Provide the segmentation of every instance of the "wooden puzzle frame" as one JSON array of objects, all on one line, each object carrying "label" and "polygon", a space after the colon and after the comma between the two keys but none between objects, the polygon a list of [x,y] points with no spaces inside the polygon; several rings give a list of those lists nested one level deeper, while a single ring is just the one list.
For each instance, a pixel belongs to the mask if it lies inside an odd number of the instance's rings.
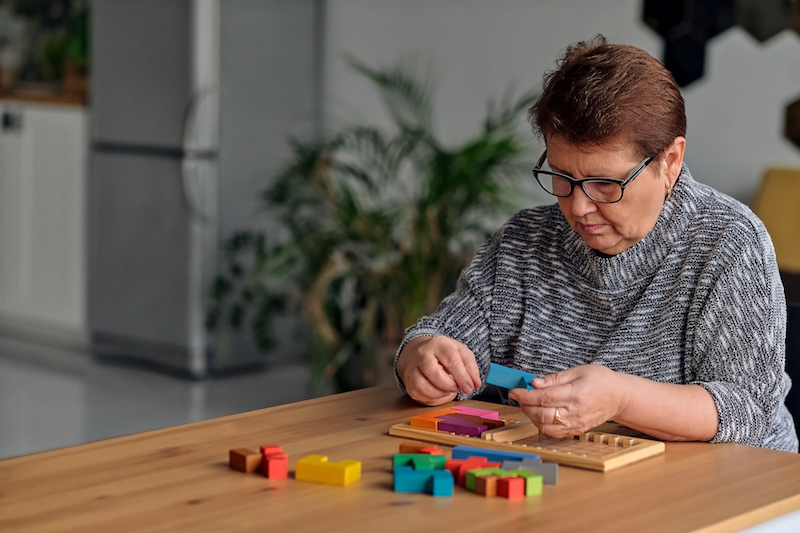
[{"label": "wooden puzzle frame", "polygon": [[620,468],[664,453],[665,446],[663,442],[627,435],[609,432],[608,430],[627,429],[615,424],[606,424],[576,437],[558,438],[540,435],[538,429],[530,420],[520,421],[505,419],[505,426],[486,431],[479,437],[473,437],[413,426],[407,423],[392,425],[389,430],[390,435],[446,445],[462,445],[517,452],[538,454],[543,461],[556,462],[563,465],[604,472]]}]

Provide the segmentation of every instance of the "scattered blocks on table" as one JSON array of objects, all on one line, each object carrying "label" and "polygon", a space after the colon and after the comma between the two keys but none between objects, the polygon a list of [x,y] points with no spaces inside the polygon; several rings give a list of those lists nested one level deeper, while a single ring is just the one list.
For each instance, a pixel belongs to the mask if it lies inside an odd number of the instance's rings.
[{"label": "scattered blocks on table", "polygon": [[507,389],[521,388],[530,389],[534,388],[531,384],[531,380],[538,377],[534,374],[496,364],[490,362],[490,368],[485,382]]},{"label": "scattered blocks on table", "polygon": [[521,461],[526,459],[537,460],[541,459],[539,455],[525,453],[474,447],[457,445],[452,449],[452,459],[466,459],[470,457],[484,457],[491,461],[499,462],[501,463],[508,460],[515,461]]},{"label": "scattered blocks on table", "polygon": [[243,472],[248,473],[256,472],[261,464],[262,462],[262,454],[248,449],[241,448],[237,449],[231,449],[229,452],[229,466],[233,469]]},{"label": "scattered blocks on table", "polygon": [[300,481],[306,481],[320,483],[339,485],[347,485],[360,479],[361,475],[361,462],[354,460],[344,460],[334,463],[328,461],[328,457],[323,455],[313,454],[297,461],[295,465],[295,478]]},{"label": "scattered blocks on table", "polygon": [[497,496],[504,497],[510,499],[516,499],[524,496],[525,488],[525,484],[523,479],[518,477],[504,477],[497,480],[497,489],[496,487]]}]

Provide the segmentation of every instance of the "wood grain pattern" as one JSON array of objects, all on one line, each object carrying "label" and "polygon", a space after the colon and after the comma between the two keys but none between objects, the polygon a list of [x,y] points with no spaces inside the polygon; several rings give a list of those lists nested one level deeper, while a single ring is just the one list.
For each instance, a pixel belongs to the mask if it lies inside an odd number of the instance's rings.
[{"label": "wood grain pattern", "polygon": [[[457,489],[453,498],[436,498],[427,495],[393,493],[391,460],[403,439],[387,435],[388,428],[416,415],[437,410],[415,404],[391,386],[348,393],[48,452],[0,461],[0,531],[51,533],[109,531],[120,532],[361,531],[429,531],[432,524],[461,532],[496,530],[601,531],[736,531],[800,507],[800,455],[738,445],[694,443],[667,443],[664,455],[607,473],[561,467],[557,485],[545,485],[542,495],[511,501],[501,498],[486,498]],[[333,461],[355,459],[362,461],[362,480],[344,487],[299,482],[291,478],[295,460],[314,453],[326,455]],[[290,457],[290,478],[274,481],[257,474],[244,474],[228,468],[228,450],[236,448],[258,449],[262,444],[278,444]],[[519,415],[515,408],[467,401],[457,404],[499,410],[502,416]]]}]

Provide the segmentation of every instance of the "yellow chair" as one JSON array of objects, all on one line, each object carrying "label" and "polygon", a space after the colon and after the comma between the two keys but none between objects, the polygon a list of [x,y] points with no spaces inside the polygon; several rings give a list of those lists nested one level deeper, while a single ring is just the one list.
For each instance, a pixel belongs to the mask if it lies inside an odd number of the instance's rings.
[{"label": "yellow chair", "polygon": [[763,177],[754,207],[754,212],[764,223],[772,239],[775,249],[778,266],[783,273],[800,274],[800,168],[787,168],[776,167],[767,169]]}]

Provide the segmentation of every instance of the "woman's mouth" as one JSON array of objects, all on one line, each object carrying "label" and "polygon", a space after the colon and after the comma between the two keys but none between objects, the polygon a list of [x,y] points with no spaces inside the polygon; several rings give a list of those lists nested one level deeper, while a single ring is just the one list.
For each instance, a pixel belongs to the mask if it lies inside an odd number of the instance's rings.
[{"label": "woman's mouth", "polygon": [[580,228],[582,233],[593,234],[600,232],[604,226],[603,224],[587,224],[579,223]]}]

